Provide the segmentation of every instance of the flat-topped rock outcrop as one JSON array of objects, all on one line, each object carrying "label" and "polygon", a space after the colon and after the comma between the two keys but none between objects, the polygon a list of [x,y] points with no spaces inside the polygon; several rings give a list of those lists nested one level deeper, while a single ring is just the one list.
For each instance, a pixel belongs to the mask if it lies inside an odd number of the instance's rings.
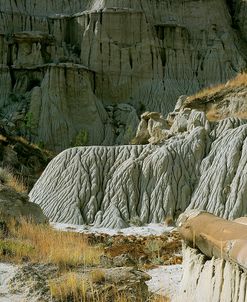
[{"label": "flat-topped rock outcrop", "polygon": [[84,145],[102,145],[127,144],[135,132],[138,124],[138,115],[146,111],[158,111],[165,114],[172,110],[178,96],[192,93],[207,85],[226,81],[246,67],[246,1],[226,1],[222,0],[198,1],[145,0],[139,1],[102,0],[44,1],[17,1],[3,0],[0,5],[0,95],[1,117],[19,134],[25,135],[36,142],[41,142],[47,147],[58,151],[77,144],[79,137]]},{"label": "flat-topped rock outcrop", "polygon": [[185,213],[180,216],[178,222],[178,229],[185,243],[183,249],[183,265],[184,271],[180,291],[175,301],[184,301],[184,299],[194,302],[201,301],[202,297],[204,302],[238,302],[246,301],[247,295],[246,287],[247,251],[246,241],[247,235],[246,217],[239,218],[234,221],[228,221],[202,211],[194,210]]}]

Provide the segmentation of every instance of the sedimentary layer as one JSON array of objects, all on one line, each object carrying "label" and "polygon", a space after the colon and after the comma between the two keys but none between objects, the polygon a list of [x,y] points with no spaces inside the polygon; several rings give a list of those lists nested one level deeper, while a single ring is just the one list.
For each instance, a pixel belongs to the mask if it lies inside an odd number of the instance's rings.
[{"label": "sedimentary layer", "polygon": [[224,301],[235,302],[246,301],[247,295],[246,285],[247,271],[247,256],[246,243],[247,235],[246,217],[239,218],[234,221],[230,221],[220,218],[208,213],[196,210],[191,210],[181,214],[177,223],[179,232],[184,241],[183,252],[183,265],[184,271],[179,295],[175,301],[184,301],[186,298],[190,301],[201,301],[203,296],[203,301],[217,302]]},{"label": "sedimentary layer", "polygon": [[186,109],[176,113],[170,132],[171,137],[164,140],[161,145],[136,145],[104,147],[84,147],[68,149],[60,154],[51,162],[34,187],[30,194],[31,200],[39,204],[50,219],[54,221],[102,226],[117,228],[125,227],[138,218],[141,223],[162,222],[168,215],[174,218],[188,208],[194,208],[203,209],[225,218],[235,218],[245,215],[247,211],[245,199],[247,187],[246,166],[247,126],[244,121],[236,118],[229,118],[210,125],[203,112]]},{"label": "sedimentary layer", "polygon": [[246,67],[246,1],[227,1],[221,0],[199,1],[108,0],[40,1],[19,1],[3,0],[0,5],[0,105],[2,118],[17,132],[58,151],[70,146],[80,144],[91,145],[127,144],[134,133],[138,123],[138,114],[146,110],[167,113],[172,109],[178,96],[182,94],[190,94],[203,87],[227,80]]}]

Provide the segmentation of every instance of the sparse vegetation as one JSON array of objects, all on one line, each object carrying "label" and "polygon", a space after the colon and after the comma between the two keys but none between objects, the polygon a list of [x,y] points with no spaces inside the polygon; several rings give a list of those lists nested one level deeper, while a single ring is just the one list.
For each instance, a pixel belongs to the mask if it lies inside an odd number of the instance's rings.
[{"label": "sparse vegetation", "polygon": [[[42,263],[56,267],[56,272],[47,278],[46,288],[48,295],[51,295],[53,301],[60,302],[84,302],[88,301],[101,302],[115,301],[118,302],[129,302],[133,301],[133,294],[136,293],[137,297],[136,301],[143,301],[143,297],[139,299],[138,291],[142,289],[137,286],[134,292],[130,292],[122,287],[122,283],[119,283],[121,288],[114,280],[109,281],[105,269],[100,267],[100,258],[103,253],[103,244],[99,249],[99,245],[95,246],[90,245],[86,236],[77,233],[56,231],[48,225],[36,225],[26,220],[21,220],[20,224],[12,220],[7,224],[8,232],[0,236],[0,261],[7,261],[17,263],[27,262],[35,265]],[[159,257],[162,246],[162,240],[157,240],[153,239],[145,244],[149,254],[155,259]],[[155,302],[168,302],[169,298],[151,295],[144,301]],[[131,246],[136,245],[132,238],[130,238]],[[116,244],[120,240],[116,238]],[[122,245],[127,244],[123,240]],[[113,237],[109,236],[109,240]]]},{"label": "sparse vegetation", "polygon": [[247,119],[247,112],[245,109],[241,111],[240,107],[236,106],[236,109],[228,109],[229,99],[232,98],[232,102],[238,102],[236,97],[239,94],[240,99],[247,94],[247,73],[241,73],[231,80],[224,84],[221,84],[206,88],[191,96],[187,98],[183,106],[193,109],[197,109],[201,110],[205,112],[208,120],[213,122],[229,117],[237,117],[243,119]]},{"label": "sparse vegetation", "polygon": [[160,251],[163,245],[162,241],[154,239],[149,241],[146,247],[147,251],[151,253],[151,260],[152,264],[159,265],[163,263],[163,260],[160,254]]},{"label": "sparse vegetation", "polygon": [[22,176],[16,176],[11,173],[10,169],[6,168],[1,168],[0,166],[0,182],[20,193],[27,193],[27,187],[24,181],[21,177]]},{"label": "sparse vegetation", "polygon": [[[117,286],[113,284],[109,286],[106,285],[102,288],[97,288],[91,280],[80,274],[72,272],[66,272],[59,277],[59,279],[52,279],[48,282],[52,298],[56,301],[63,302],[67,301],[80,302],[92,301],[93,302],[106,302],[110,301],[119,302],[132,302],[134,298],[127,295],[129,294],[123,291],[119,291]],[[148,301],[153,302],[167,302],[170,300],[158,300],[152,297],[151,299],[148,299]],[[144,301],[140,297],[136,297],[136,301]]]},{"label": "sparse vegetation", "polygon": [[154,297],[152,301],[153,302],[170,302],[171,301],[169,297],[168,296],[162,297],[164,296],[156,296],[158,297]]},{"label": "sparse vegetation", "polygon": [[105,281],[105,275],[104,271],[100,269],[95,269],[97,270],[93,270],[90,274],[91,280],[93,283],[99,283]]},{"label": "sparse vegetation", "polygon": [[88,132],[86,129],[82,129],[76,136],[73,141],[72,144],[73,147],[82,146],[83,146],[87,145],[89,137]]},{"label": "sparse vegetation", "polygon": [[35,131],[37,127],[37,121],[35,120],[32,112],[28,112],[25,117],[23,122],[23,126],[25,137],[26,135],[31,142],[32,136],[36,135]]},{"label": "sparse vegetation", "polygon": [[187,103],[193,102],[194,100],[199,99],[206,97],[208,97],[217,93],[226,88],[234,88],[238,87],[245,86],[247,87],[247,73],[243,72],[245,73],[238,74],[237,76],[226,83],[222,84],[215,85],[204,89],[189,97],[187,102],[186,100],[186,104]]},{"label": "sparse vegetation", "polygon": [[0,239],[0,260],[13,260],[18,263],[19,262],[23,260],[32,255],[34,248],[32,245],[27,242],[22,242],[17,240],[11,239]]},{"label": "sparse vegetation", "polygon": [[[12,243],[9,247],[10,250],[8,256],[12,254],[15,256],[9,260],[16,262],[21,262],[26,256],[31,262],[52,263],[57,264],[60,268],[73,267],[83,265],[87,265],[91,266],[99,264],[100,255],[103,253],[99,248],[90,246],[86,241],[81,234],[68,232],[62,232],[54,230],[49,225],[35,225],[23,219],[20,224],[13,223],[8,226],[9,230],[9,237]],[[9,238],[5,239],[4,244],[7,244]],[[5,256],[4,252],[1,257]],[[24,248],[27,244],[28,248]],[[29,253],[31,249],[33,253]]]},{"label": "sparse vegetation", "polygon": [[54,298],[59,301],[72,301],[77,302],[82,301],[86,301],[86,294],[88,287],[88,282],[82,278],[79,277],[79,275],[73,272],[67,272],[62,275],[57,281],[57,279],[53,279],[48,282],[52,298]]}]

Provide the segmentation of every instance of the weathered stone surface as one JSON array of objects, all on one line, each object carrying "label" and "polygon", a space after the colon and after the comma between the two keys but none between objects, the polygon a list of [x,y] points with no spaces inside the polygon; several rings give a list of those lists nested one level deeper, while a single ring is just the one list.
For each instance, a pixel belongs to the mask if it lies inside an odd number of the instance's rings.
[{"label": "weathered stone surface", "polygon": [[68,149],[57,156],[48,166],[45,172],[38,181],[30,194],[31,200],[41,206],[46,214],[53,221],[83,224],[93,223],[100,226],[119,228],[126,227],[132,218],[139,216],[142,222],[160,222],[168,215],[172,215],[177,212],[184,211],[188,205],[196,182],[199,176],[200,164],[206,153],[208,138],[207,132],[201,127],[197,127],[188,134],[181,134],[169,140],[161,147],[149,146],[93,147]]},{"label": "weathered stone surface", "polygon": [[87,132],[88,144],[127,144],[131,133],[135,131],[138,122],[134,122],[129,126],[112,118],[106,107],[122,104],[129,106],[130,111],[122,110],[121,114],[126,121],[132,120],[135,110],[139,113],[146,111],[159,111],[164,115],[172,109],[178,96],[182,94],[190,94],[204,86],[226,81],[246,66],[245,48],[246,44],[246,1],[234,1],[216,0],[204,1],[156,0],[130,1],[110,0],[36,1],[15,1],[5,0],[0,2],[0,104],[2,115],[15,129],[19,129],[17,122],[32,114],[31,133],[29,128],[20,130],[21,134],[26,135],[36,142],[42,141],[46,146],[58,150],[71,146],[81,131]]},{"label": "weathered stone surface", "polygon": [[238,220],[232,221],[225,220],[209,213],[196,210],[191,210],[181,214],[177,222],[179,232],[184,241],[190,246],[197,247],[202,253],[211,258],[213,257],[220,258],[233,262],[246,270],[247,268],[247,248],[246,244],[247,240],[247,226],[242,223],[238,223]]},{"label": "weathered stone surface", "polygon": [[[93,224],[100,226],[119,228],[127,227],[132,219],[139,217],[141,223],[156,222],[161,222],[168,216],[173,218],[187,208],[194,208],[203,209],[225,218],[235,218],[247,214],[247,208],[245,199],[247,187],[246,158],[247,126],[243,120],[231,118],[214,123],[209,123],[204,112],[183,109],[175,114],[171,129],[172,137],[167,139],[159,146],[150,145],[138,146],[73,148],[63,152],[52,161],[36,184],[30,194],[31,200],[39,204],[43,209],[46,215],[53,221],[83,224]],[[160,118],[159,114],[149,113],[154,118]],[[146,121],[143,116],[142,122]]]},{"label": "weathered stone surface", "polygon": [[186,246],[183,251],[183,276],[179,293],[174,302],[181,302],[187,300],[193,302],[202,301],[202,297],[204,302],[242,302],[246,301],[247,295],[246,289],[247,277],[246,271],[244,271],[237,265],[223,259],[215,258],[209,259],[195,249]]},{"label": "weathered stone surface", "polygon": [[25,194],[18,193],[11,189],[6,187],[7,186],[0,185],[0,219],[4,221],[8,221],[11,219],[16,219],[17,221],[22,218],[27,219],[31,219],[35,223],[47,223],[47,218],[43,213],[40,207],[36,204],[29,202],[28,196]]},{"label": "weathered stone surface", "polygon": [[245,199],[247,187],[246,157],[247,139],[247,125],[245,124],[235,128],[222,131],[218,138],[212,143],[208,156],[202,161],[200,169],[200,177],[198,184],[193,193],[190,205],[189,207],[202,209],[225,218],[234,218],[242,216],[247,213],[247,207]]},{"label": "weathered stone surface", "polygon": [[185,243],[183,247],[183,278],[181,284],[180,292],[175,301],[183,301],[186,299],[190,301],[200,301],[203,295],[203,301],[217,302],[222,301],[236,302],[245,301],[247,297],[246,287],[247,279],[247,258],[246,241],[247,235],[246,217],[239,218],[234,221],[228,221],[207,213],[196,210],[192,210],[180,215],[178,222],[178,229]]},{"label": "weathered stone surface", "polygon": [[150,143],[154,144],[161,143],[168,138],[172,136],[172,134],[170,130],[169,132],[170,127],[167,120],[159,113],[157,112],[146,112],[141,115],[141,120],[139,125],[138,126],[136,134],[134,138],[132,141],[133,144],[145,144]]}]

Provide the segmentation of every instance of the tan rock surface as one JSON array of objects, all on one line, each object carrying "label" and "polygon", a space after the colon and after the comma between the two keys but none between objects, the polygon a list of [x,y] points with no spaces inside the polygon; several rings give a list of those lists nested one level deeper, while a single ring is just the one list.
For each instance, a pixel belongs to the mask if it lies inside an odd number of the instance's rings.
[{"label": "tan rock surface", "polygon": [[201,301],[202,297],[204,302],[242,302],[246,301],[247,295],[246,287],[247,277],[246,271],[247,267],[247,232],[246,217],[242,217],[231,221],[224,220],[209,213],[192,210],[180,215],[178,222],[178,230],[185,243],[183,247],[183,271],[184,271],[179,293],[174,301],[178,302],[187,299],[193,302]]},{"label": "tan rock surface", "polygon": [[190,245],[196,247],[204,254],[209,257],[216,257],[232,261],[244,268],[247,269],[247,226],[237,221],[239,220],[230,221],[217,217],[209,213],[196,211],[195,209],[181,214],[177,223],[179,232],[183,239]]}]

